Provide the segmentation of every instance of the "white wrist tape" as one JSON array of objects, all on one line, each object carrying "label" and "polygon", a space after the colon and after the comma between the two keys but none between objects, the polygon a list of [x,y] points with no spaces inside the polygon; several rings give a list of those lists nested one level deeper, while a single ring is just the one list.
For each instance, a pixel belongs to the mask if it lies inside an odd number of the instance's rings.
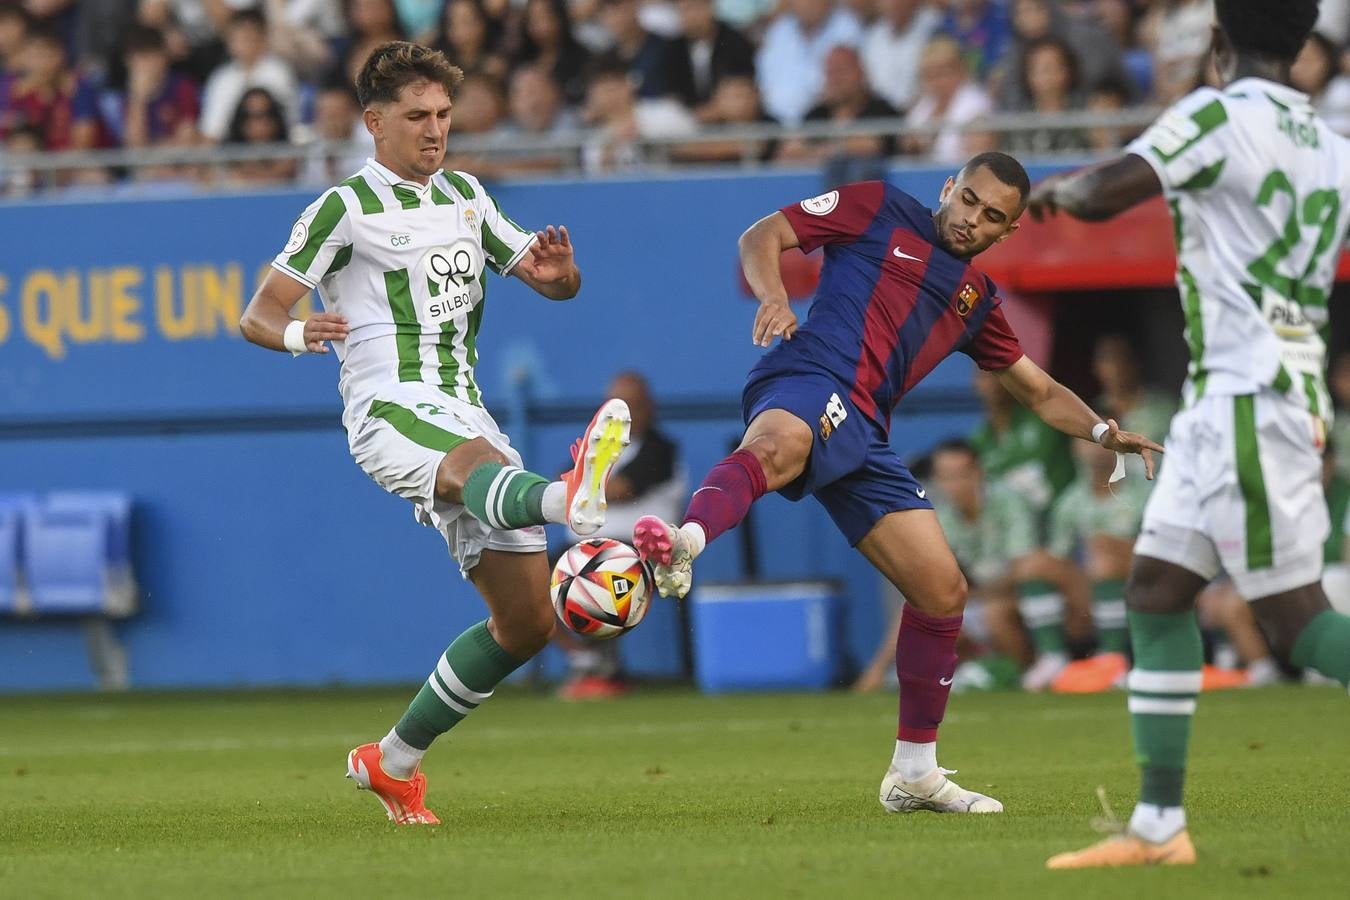
[{"label": "white wrist tape", "polygon": [[293,320],[285,327],[283,338],[284,345],[295,357],[308,352],[304,335],[305,322],[301,320]]},{"label": "white wrist tape", "polygon": [[[1126,477],[1125,460],[1123,454],[1117,452],[1115,466],[1111,475],[1108,480],[1108,484],[1114,484]],[[1094,441],[1101,444],[1105,436],[1110,430],[1110,426],[1105,422],[1099,422],[1092,427],[1091,436]]]},{"label": "white wrist tape", "polygon": [[1105,434],[1110,430],[1110,426],[1105,422],[1099,422],[1093,426],[1091,433],[1092,440],[1100,444]]}]

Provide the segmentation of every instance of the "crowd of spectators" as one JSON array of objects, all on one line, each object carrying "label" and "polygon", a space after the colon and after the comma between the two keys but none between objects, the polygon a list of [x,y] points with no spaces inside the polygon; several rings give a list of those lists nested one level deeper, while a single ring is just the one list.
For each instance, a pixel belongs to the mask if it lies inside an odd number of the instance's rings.
[{"label": "crowd of spectators", "polygon": [[[414,39],[441,48],[468,76],[456,98],[455,133],[543,139],[581,132],[579,162],[589,171],[621,170],[649,162],[643,139],[695,135],[706,124],[843,123],[882,118],[930,128],[928,134],[831,140],[817,137],[730,143],[712,139],[682,144],[662,157],[677,162],[814,162],[834,156],[912,155],[951,163],[996,144],[1023,154],[1113,150],[1131,135],[1112,128],[981,133],[968,126],[994,111],[1051,113],[1168,104],[1204,81],[1212,11],[1207,0],[82,0],[0,0],[0,140],[8,152],[368,140],[352,90],[354,76],[373,47],[392,39]],[[1350,129],[1350,0],[1323,0],[1321,22],[1294,72],[1299,87],[1309,93],[1335,127]],[[242,185],[330,180],[362,155],[351,157],[232,165],[226,177]],[[570,163],[563,155],[512,162],[490,157],[453,159],[488,176],[555,169]],[[205,177],[181,166],[118,176],[155,180]],[[11,195],[32,191],[38,178],[10,171],[2,190]],[[91,168],[63,178],[100,181],[119,174]]]}]

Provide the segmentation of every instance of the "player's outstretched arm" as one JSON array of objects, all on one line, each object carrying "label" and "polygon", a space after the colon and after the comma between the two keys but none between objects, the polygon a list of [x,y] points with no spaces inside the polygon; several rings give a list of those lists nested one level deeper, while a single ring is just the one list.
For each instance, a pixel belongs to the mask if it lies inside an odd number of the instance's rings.
[{"label": "player's outstretched arm", "polygon": [[1100,442],[1104,447],[1119,453],[1134,453],[1144,458],[1147,478],[1152,479],[1154,470],[1152,452],[1163,453],[1163,447],[1143,435],[1121,431],[1114,420],[1103,420],[1074,393],[1054,379],[1026,356],[1022,356],[1015,364],[995,372],[1001,383],[1015,398],[1033,411],[1046,423],[1060,431],[1080,439]]},{"label": "player's outstretched arm", "polygon": [[739,256],[746,280],[760,304],[752,331],[754,345],[767,347],[777,335],[789,341],[797,329],[797,319],[791,308],[788,293],[782,279],[780,261],[782,252],[799,246],[800,242],[788,219],[780,210],[759,220],[743,233],[738,241]]},{"label": "player's outstretched arm", "polygon": [[[271,269],[242,315],[239,325],[241,333],[250,342],[272,350],[299,352],[298,346],[288,346],[286,338],[287,328],[297,321],[291,317],[291,310],[310,289],[307,285],[275,269]],[[318,313],[305,320],[298,336],[308,352],[328,353],[327,341],[345,340],[349,330],[346,320],[342,316],[332,313]]]},{"label": "player's outstretched arm", "polygon": [[1113,217],[1160,193],[1162,186],[1153,168],[1142,158],[1132,153],[1072,172],[1052,175],[1035,185],[1028,199],[1028,211],[1036,221],[1063,211],[1076,218],[1089,221],[1102,221]]},{"label": "player's outstretched arm", "polygon": [[575,261],[573,247],[566,227],[549,225],[545,230],[537,233],[535,242],[527,255],[520,260],[511,272],[541,295],[552,300],[566,300],[575,297],[580,288],[581,276]]}]

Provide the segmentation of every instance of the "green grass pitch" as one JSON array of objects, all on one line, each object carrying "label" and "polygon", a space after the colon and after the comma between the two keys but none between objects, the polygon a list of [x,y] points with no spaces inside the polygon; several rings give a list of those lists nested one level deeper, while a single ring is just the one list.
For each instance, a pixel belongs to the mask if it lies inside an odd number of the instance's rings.
[{"label": "green grass pitch", "polygon": [[381,735],[402,710],[411,690],[171,694],[0,698],[0,895],[8,897],[344,897],[357,896],[702,898],[1009,897],[1335,897],[1350,891],[1350,702],[1340,689],[1290,688],[1205,694],[1196,721],[1188,802],[1201,864],[1193,868],[1061,873],[1043,871],[1046,856],[1094,840],[1095,786],[1104,784],[1119,813],[1127,814],[1136,788],[1123,696],[1053,697],[1000,694],[954,697],[939,757],[969,787],[992,793],[1007,804],[1003,816],[886,815],[875,794],[893,746],[894,697],[838,694],[702,697],[686,691],[650,690],[607,704],[573,705],[505,689],[429,755],[430,805],[446,823],[440,828],[394,828],[375,801],[342,778],[347,748]]}]

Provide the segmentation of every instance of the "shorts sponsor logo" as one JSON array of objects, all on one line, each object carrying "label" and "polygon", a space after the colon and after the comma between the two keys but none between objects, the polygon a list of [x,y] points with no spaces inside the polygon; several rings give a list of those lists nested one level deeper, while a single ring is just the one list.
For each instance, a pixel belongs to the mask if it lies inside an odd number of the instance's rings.
[{"label": "shorts sponsor logo", "polygon": [[819,420],[821,441],[826,441],[830,438],[833,432],[847,417],[847,410],[836,392],[831,397]]},{"label": "shorts sponsor logo", "polygon": [[958,315],[964,318],[969,314],[980,297],[979,293],[973,285],[966,283],[958,293],[955,302],[955,307]]},{"label": "shorts sponsor logo", "polygon": [[839,192],[835,190],[818,196],[801,201],[800,206],[803,211],[809,214],[817,216],[826,216],[836,208],[839,200]]},{"label": "shorts sponsor logo", "polygon": [[293,227],[292,231],[288,240],[282,251],[287,254],[293,254],[300,250],[306,243],[308,236],[308,229],[306,223],[302,221],[297,221]]}]

